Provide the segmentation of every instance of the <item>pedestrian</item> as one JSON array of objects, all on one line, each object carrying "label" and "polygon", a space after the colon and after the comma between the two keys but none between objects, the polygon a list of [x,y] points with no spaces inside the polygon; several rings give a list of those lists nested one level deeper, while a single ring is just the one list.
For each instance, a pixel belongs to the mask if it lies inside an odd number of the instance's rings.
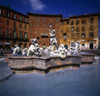
[{"label": "pedestrian", "polygon": [[3,51],[2,47],[0,51],[1,55],[3,55]]}]

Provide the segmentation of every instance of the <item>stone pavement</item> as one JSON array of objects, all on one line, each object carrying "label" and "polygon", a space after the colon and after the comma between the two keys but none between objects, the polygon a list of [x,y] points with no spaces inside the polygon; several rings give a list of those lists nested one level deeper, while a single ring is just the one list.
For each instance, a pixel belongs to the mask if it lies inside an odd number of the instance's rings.
[{"label": "stone pavement", "polygon": [[[99,60],[95,60],[93,64],[82,65],[78,68],[80,69],[73,69],[71,68],[54,72],[49,73],[45,75],[40,74],[36,73],[18,74],[13,75],[12,77],[5,81],[0,83],[0,96],[100,96],[100,60],[98,59]],[[0,75],[1,79],[11,74],[11,71],[9,67],[8,69],[7,63],[4,63],[4,58],[1,58],[0,61]]]},{"label": "stone pavement", "polygon": [[5,58],[0,58],[0,80],[6,77],[11,74],[12,74],[11,69],[6,65],[8,64],[4,62]]}]

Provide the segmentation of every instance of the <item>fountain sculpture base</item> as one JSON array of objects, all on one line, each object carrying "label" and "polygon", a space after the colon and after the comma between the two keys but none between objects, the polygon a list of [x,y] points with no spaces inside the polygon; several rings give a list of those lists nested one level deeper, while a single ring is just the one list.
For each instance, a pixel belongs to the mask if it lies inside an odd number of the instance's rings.
[{"label": "fountain sculpture base", "polygon": [[74,68],[78,68],[80,66],[81,62],[81,56],[79,55],[70,55],[72,56],[68,56],[64,59],[59,58],[61,57],[28,57],[14,56],[8,57],[9,59],[8,65],[12,70],[14,72],[19,73],[23,73],[36,72],[40,73],[45,74],[49,72],[51,72],[64,69],[71,67]]}]

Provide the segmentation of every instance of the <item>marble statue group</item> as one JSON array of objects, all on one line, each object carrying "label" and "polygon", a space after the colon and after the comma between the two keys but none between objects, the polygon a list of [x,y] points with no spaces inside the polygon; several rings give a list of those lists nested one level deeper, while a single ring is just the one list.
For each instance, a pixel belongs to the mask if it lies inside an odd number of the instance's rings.
[{"label": "marble statue group", "polygon": [[[50,45],[43,51],[49,51],[50,52],[50,56],[55,57],[57,56],[62,58],[66,58],[67,55],[79,54],[80,52],[80,45],[78,41],[75,42],[75,46],[74,46],[73,50],[68,49],[70,50],[66,50],[65,46],[63,45],[65,44],[60,44],[62,45],[58,46],[55,33],[55,30],[51,30],[47,27],[48,32],[49,30],[50,40]],[[35,56],[40,57],[41,55],[41,50],[44,48],[39,48],[39,46],[37,42],[37,39],[31,39],[31,44],[29,48],[24,48],[22,51],[22,55],[29,56]],[[15,48],[13,50],[13,54],[19,53],[21,50],[19,46],[17,45],[15,45]]]}]

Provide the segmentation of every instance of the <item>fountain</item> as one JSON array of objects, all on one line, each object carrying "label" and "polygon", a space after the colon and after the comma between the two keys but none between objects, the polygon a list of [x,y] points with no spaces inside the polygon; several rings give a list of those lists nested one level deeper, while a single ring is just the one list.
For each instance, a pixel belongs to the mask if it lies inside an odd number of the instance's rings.
[{"label": "fountain", "polygon": [[[78,68],[80,66],[81,62],[84,62],[84,58],[86,57],[90,58],[93,63],[94,54],[93,56],[93,54],[89,54],[85,55],[80,53],[80,49],[78,41],[75,44],[75,46],[74,51],[70,50],[67,51],[64,46],[64,44],[62,44],[58,47],[57,41],[55,37],[55,30],[49,30],[49,28],[46,29],[49,31],[50,37],[50,46],[46,48],[47,49],[43,51],[42,47],[41,50],[39,49],[38,44],[36,39],[31,39],[31,44],[29,48],[28,49],[26,48],[22,50],[22,56],[21,56],[17,54],[17,56],[14,55],[19,52],[19,49],[17,45],[15,48],[13,54],[9,56],[10,55],[6,55],[6,59],[8,60],[8,66],[11,68],[12,72],[20,73],[33,72],[38,72],[43,74],[54,71],[59,70],[65,69],[70,67],[74,68]],[[91,57],[92,55],[92,59]]]}]

